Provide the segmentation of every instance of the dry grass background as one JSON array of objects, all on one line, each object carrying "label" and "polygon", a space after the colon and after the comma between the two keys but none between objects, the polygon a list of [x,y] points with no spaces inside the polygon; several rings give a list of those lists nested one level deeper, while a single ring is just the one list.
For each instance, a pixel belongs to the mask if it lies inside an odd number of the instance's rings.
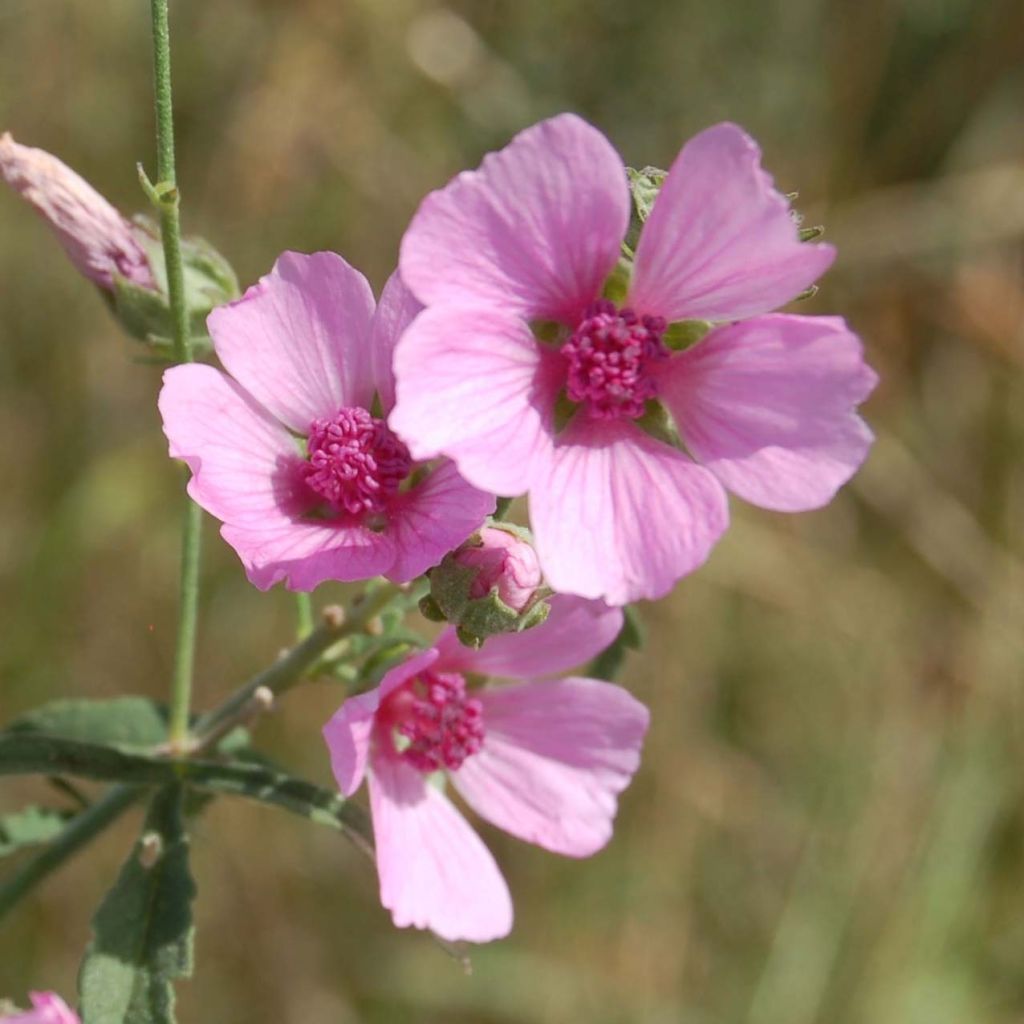
[{"label": "dry grass background", "polygon": [[[768,167],[841,251],[810,312],[842,311],[863,335],[883,383],[865,409],[880,438],[865,471],[827,510],[791,519],[734,505],[735,524],[707,566],[659,605],[642,608],[650,643],[624,676],[655,713],[643,770],[625,799],[614,844],[586,865],[564,861],[485,830],[515,890],[518,921],[511,940],[479,950],[468,978],[426,937],[391,929],[368,866],[338,837],[254,806],[216,803],[193,835],[200,926],[196,977],[181,988],[181,1019],[195,1022],[564,1024],[1020,1024],[1024,1019],[1024,534],[1024,9],[1019,0],[646,0],[464,0],[175,0],[172,9],[185,228],[214,240],[250,283],[283,248],[339,250],[381,285],[417,199],[534,119],[570,107],[602,126],[631,164],[667,164],[685,136],[718,119],[736,119],[763,141]],[[56,695],[162,694],[169,670],[174,626],[179,477],[167,461],[153,401],[159,382],[24,207],[0,194],[0,718]],[[141,207],[133,163],[152,160],[147,5],[140,0],[0,0],[0,128],[58,153],[127,210]],[[109,834],[5,921],[0,936],[0,993],[72,987],[91,912],[138,827],[131,819]],[[287,595],[255,593],[210,527],[197,696],[208,705],[274,654],[293,628]],[[260,732],[265,746],[312,777],[330,778],[317,731],[341,695],[325,683],[296,694]],[[5,782],[0,810],[40,791]]]}]

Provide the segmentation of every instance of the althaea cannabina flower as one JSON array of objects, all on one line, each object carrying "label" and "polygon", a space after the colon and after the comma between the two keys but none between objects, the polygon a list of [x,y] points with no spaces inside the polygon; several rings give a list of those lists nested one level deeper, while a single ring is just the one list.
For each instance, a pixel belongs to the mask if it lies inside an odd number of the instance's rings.
[{"label": "althaea cannabina flower", "polygon": [[388,283],[377,309],[367,280],[333,252],[310,254],[284,253],[269,274],[237,301],[214,310],[207,322],[219,360],[231,376],[203,364],[179,365],[166,371],[159,405],[172,456],[186,461],[193,472],[188,491],[197,503],[223,522],[221,533],[241,557],[250,581],[263,590],[282,579],[293,590],[309,590],[327,579],[349,581],[381,575],[400,583],[418,576],[468,536],[494,508],[494,499],[468,485],[449,461],[432,468],[415,464],[406,447],[372,411],[375,391],[385,416],[393,404],[392,348],[403,327],[420,308],[394,275]]},{"label": "althaea cannabina flower", "polygon": [[[663,595],[679,577],[701,565],[728,523],[725,488],[765,508],[794,512],[824,505],[864,459],[872,436],[854,410],[876,383],[857,339],[838,318],[764,314],[797,297],[832,263],[831,246],[801,243],[787,203],[761,168],[758,146],[735,125],[719,124],[690,140],[676,158],[640,236],[627,295],[620,308],[601,297],[630,221],[630,200],[623,163],[605,136],[577,117],[563,114],[520,133],[506,148],[425,199],[403,239],[399,272],[407,286],[428,308],[412,324],[396,349],[397,404],[389,422],[418,458],[447,454],[473,484],[502,495],[529,493],[530,515],[542,567],[552,588],[617,603]],[[688,319],[721,323],[692,348],[676,352],[666,345],[667,325]],[[670,412],[685,450],[651,435],[641,417],[656,400]]]},{"label": "althaea cannabina flower", "polygon": [[143,287],[155,288],[149,262],[131,224],[102,196],[74,171],[48,152],[16,143],[8,132],[0,136],[0,176],[29,202],[48,223],[74,266],[85,276],[109,292],[113,287],[114,274]]},{"label": "althaea cannabina flower", "polygon": [[0,1024],[80,1024],[78,1017],[57,994],[50,992],[30,992],[29,997],[32,1003],[32,1009],[7,1015],[0,1015]]},{"label": "althaea cannabina flower", "polygon": [[[529,632],[492,637],[478,652],[463,647],[449,628],[434,646],[388,672],[378,689],[347,700],[323,729],[337,783],[347,797],[368,777],[381,899],[397,926],[428,928],[448,940],[487,941],[507,934],[513,922],[508,889],[491,855],[431,777],[442,770],[468,805],[491,823],[520,838],[566,856],[588,856],[610,839],[617,798],[637,768],[648,711],[621,687],[587,678],[535,679],[563,672],[593,656],[613,639],[622,625],[620,610],[560,594],[552,599],[549,620]],[[514,684],[467,690],[467,673],[528,680]]]}]

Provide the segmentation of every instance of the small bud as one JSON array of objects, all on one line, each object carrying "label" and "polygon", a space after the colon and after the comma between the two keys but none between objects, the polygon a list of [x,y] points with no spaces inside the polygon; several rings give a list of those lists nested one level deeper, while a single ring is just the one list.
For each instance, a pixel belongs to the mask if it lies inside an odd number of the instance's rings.
[{"label": "small bud", "polygon": [[115,279],[121,278],[140,288],[155,291],[156,284],[149,261],[137,229],[116,210],[109,202],[68,166],[46,151],[18,144],[8,132],[0,136],[0,176],[46,220],[71,261],[80,272],[108,292],[113,290]]},{"label": "small bud", "polygon": [[340,628],[345,623],[345,611],[340,605],[329,605],[324,607],[321,614],[323,623],[327,628],[334,629]]},{"label": "small bud", "polygon": [[138,853],[138,860],[141,866],[147,870],[152,869],[158,861],[163,851],[163,842],[161,836],[156,832],[149,832],[141,837]]},{"label": "small bud", "polygon": [[508,524],[497,526],[485,526],[430,572],[431,594],[420,603],[424,614],[435,621],[440,617],[455,625],[459,640],[467,646],[479,647],[487,637],[506,632],[518,632],[546,618],[547,605],[541,600],[542,574],[536,554],[525,533]]}]

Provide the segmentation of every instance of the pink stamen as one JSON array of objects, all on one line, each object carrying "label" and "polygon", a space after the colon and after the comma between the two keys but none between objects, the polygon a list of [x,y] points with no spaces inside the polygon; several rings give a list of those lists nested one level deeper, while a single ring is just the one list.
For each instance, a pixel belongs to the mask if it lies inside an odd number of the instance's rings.
[{"label": "pink stamen", "polygon": [[670,353],[661,338],[667,326],[663,317],[639,316],[631,309],[618,310],[612,301],[601,300],[592,304],[586,311],[584,318],[561,349],[568,363],[566,391],[570,401],[586,404],[589,414],[598,419],[626,418],[635,419],[643,415],[645,402],[657,394],[656,382],[649,373],[649,363],[667,358]]},{"label": "pink stamen", "polygon": [[442,769],[455,770],[459,768],[465,759],[481,750],[485,734],[480,700],[467,696],[465,679],[459,673],[436,673],[427,670],[390,695],[378,715],[385,727],[409,741],[399,755],[420,771],[429,774]]},{"label": "pink stamen", "polygon": [[337,512],[358,516],[383,512],[412,468],[412,459],[406,447],[389,429],[384,421],[373,417],[364,408],[342,408],[333,418],[317,420],[312,424],[307,443],[309,460],[304,469],[304,479],[307,486]]}]

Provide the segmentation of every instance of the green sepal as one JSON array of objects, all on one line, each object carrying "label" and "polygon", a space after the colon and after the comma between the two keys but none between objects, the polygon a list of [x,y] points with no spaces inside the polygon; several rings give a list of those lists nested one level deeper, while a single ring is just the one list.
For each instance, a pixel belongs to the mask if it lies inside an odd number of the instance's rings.
[{"label": "green sepal", "polygon": [[635,420],[634,424],[649,435],[674,448],[682,448],[682,443],[675,426],[665,408],[656,400],[650,400],[646,403],[643,415]]},{"label": "green sepal", "polygon": [[825,230],[824,226],[818,225],[799,229],[799,241],[804,242],[814,241],[823,236]]},{"label": "green sepal", "polygon": [[625,243],[631,253],[635,253],[642,227],[648,218],[667,175],[667,171],[651,166],[638,170],[627,167],[626,169],[632,201],[630,221]]},{"label": "green sepal", "polygon": [[191,908],[197,890],[189,869],[189,846],[182,815],[183,786],[175,782],[159,790],[152,798],[142,834],[92,921],[94,936],[87,950],[79,975],[82,1024],[173,1024],[174,981],[192,974],[194,925]]},{"label": "green sepal", "polygon": [[673,323],[668,326],[662,337],[663,342],[670,350],[681,351],[691,347],[701,340],[714,326],[712,322],[700,320],[688,320]]},{"label": "green sepal", "polygon": [[621,669],[628,651],[641,649],[644,638],[642,625],[634,606],[625,606],[623,624],[618,634],[609,646],[590,663],[585,671],[585,676],[608,681],[614,680]]},{"label": "green sepal", "polygon": [[612,302],[617,306],[623,305],[627,296],[632,275],[632,260],[625,256],[620,256],[614,268],[605,281],[602,290],[602,297]]}]

